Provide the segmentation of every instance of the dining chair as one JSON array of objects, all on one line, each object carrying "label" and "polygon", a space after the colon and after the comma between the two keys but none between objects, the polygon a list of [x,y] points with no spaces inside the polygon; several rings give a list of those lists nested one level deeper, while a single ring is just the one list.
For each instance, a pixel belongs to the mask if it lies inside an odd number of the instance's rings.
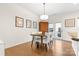
[{"label": "dining chair", "polygon": [[43,40],[43,42],[46,46],[46,50],[52,48],[53,40],[52,33],[50,32],[45,32],[45,36],[47,36],[47,38]]},{"label": "dining chair", "polygon": [[[43,38],[43,46],[45,47],[46,51],[52,47],[53,41],[52,34],[48,32],[45,32],[45,36]],[[35,40],[35,41],[37,44],[38,42],[37,46],[39,49],[39,45],[38,44],[42,43],[41,42],[40,38],[36,37]]]}]

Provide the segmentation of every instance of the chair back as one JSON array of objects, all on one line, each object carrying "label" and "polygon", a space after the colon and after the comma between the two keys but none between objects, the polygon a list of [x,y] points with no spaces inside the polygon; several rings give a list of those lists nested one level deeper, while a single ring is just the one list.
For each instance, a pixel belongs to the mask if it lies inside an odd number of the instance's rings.
[{"label": "chair back", "polygon": [[52,36],[50,32],[45,32],[45,36],[48,38],[45,39],[51,40],[51,36]]}]

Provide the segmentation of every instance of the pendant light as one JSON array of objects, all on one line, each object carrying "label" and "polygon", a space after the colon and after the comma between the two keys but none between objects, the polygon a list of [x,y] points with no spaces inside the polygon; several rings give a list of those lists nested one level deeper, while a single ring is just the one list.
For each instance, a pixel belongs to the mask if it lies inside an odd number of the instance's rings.
[{"label": "pendant light", "polygon": [[47,20],[48,19],[48,15],[45,14],[45,3],[43,3],[44,7],[44,14],[40,16],[40,19],[43,20]]}]

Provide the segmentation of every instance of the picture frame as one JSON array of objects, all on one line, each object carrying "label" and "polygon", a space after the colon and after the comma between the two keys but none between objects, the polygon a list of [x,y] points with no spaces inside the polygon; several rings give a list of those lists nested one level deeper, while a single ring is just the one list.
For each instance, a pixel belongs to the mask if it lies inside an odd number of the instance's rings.
[{"label": "picture frame", "polygon": [[71,18],[73,19],[65,19],[65,27],[75,27],[75,18]]},{"label": "picture frame", "polygon": [[37,28],[37,22],[35,21],[33,21],[33,28]]},{"label": "picture frame", "polygon": [[31,28],[32,26],[32,21],[28,19],[26,19],[26,28]]},{"label": "picture frame", "polygon": [[15,26],[18,27],[24,27],[24,18],[17,16],[15,16]]}]

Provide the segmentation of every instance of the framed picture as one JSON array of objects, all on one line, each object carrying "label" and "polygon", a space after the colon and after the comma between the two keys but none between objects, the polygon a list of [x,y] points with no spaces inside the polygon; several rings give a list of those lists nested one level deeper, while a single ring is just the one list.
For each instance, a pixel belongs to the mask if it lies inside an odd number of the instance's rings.
[{"label": "framed picture", "polygon": [[31,28],[32,26],[32,21],[28,19],[26,19],[26,28]]},{"label": "framed picture", "polygon": [[37,22],[34,21],[33,24],[33,28],[37,28]]},{"label": "framed picture", "polygon": [[15,26],[18,27],[24,27],[24,18],[18,17],[20,16],[15,16]]},{"label": "framed picture", "polygon": [[75,27],[75,18],[71,18],[73,19],[66,19],[65,22],[65,27]]}]

